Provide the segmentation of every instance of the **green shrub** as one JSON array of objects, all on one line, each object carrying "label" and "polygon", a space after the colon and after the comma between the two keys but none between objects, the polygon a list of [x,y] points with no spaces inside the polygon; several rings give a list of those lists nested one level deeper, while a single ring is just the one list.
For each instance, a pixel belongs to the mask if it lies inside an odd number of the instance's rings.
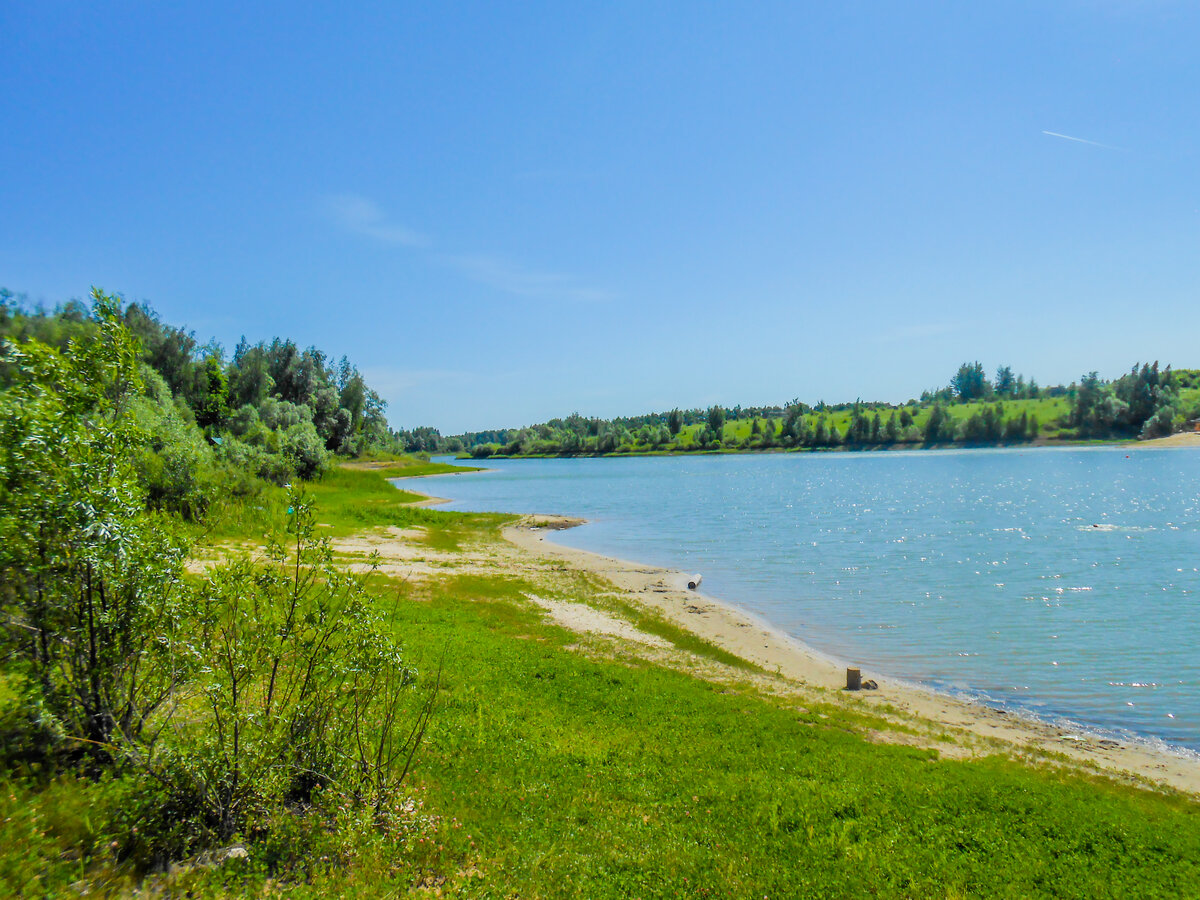
[{"label": "green shrub", "polygon": [[281,452],[291,463],[298,477],[305,480],[317,479],[324,471],[328,463],[329,455],[322,440],[311,422],[300,422],[287,428],[283,433],[281,439]]},{"label": "green shrub", "polygon": [[228,473],[240,483],[232,489],[233,496],[247,496],[256,492],[256,487],[246,479],[248,475],[278,486],[285,485],[295,478],[296,472],[292,461],[279,452],[273,452],[262,446],[257,446],[230,436],[226,438],[220,449],[220,458],[225,461]]},{"label": "green shrub", "polygon": [[196,650],[200,663],[188,690],[204,719],[176,727],[148,767],[157,783],[169,785],[169,804],[200,819],[217,837],[224,839],[270,817],[284,803],[310,804],[320,792],[333,792],[343,802],[379,809],[405,775],[431,710],[432,694],[423,703],[413,692],[417,673],[405,664],[400,646],[361,577],[333,564],[329,539],[316,539],[313,508],[302,495],[292,494],[290,550],[277,543],[269,547],[270,567],[242,559],[215,569],[200,586]]},{"label": "green shrub", "polygon": [[146,440],[135,457],[138,477],[147,492],[147,504],[152,509],[177,512],[188,522],[200,519],[220,489],[214,454],[211,447],[197,426],[182,420],[171,403],[163,405],[148,398],[139,398],[132,403],[134,417]]},{"label": "green shrub", "polygon": [[74,747],[101,762],[120,756],[117,746],[137,742],[187,673],[189,659],[178,644],[186,597],[180,581],[184,544],[168,519],[146,512],[146,497],[132,460],[144,439],[130,410],[140,390],[135,345],[117,318],[115,302],[97,290],[94,295],[99,333],[91,340],[69,345],[64,354],[37,342],[3,348],[14,372],[11,384],[0,396],[0,582],[5,615],[0,633],[14,673],[35,694],[26,705],[43,711],[45,727],[70,737]]}]

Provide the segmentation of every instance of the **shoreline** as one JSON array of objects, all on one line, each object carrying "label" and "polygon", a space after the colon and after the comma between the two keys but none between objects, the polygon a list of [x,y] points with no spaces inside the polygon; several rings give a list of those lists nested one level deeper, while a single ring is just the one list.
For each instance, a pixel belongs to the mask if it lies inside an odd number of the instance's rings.
[{"label": "shoreline", "polygon": [[1200,432],[1179,432],[1165,437],[1141,441],[1132,442],[1122,445],[1127,448],[1141,450],[1152,449],[1200,449]]},{"label": "shoreline", "polygon": [[1036,439],[1028,441],[974,443],[954,441],[930,444],[922,442],[900,442],[889,444],[840,445],[829,447],[726,447],[707,449],[637,450],[625,452],[553,453],[535,453],[513,456],[494,452],[487,457],[475,458],[468,454],[453,456],[455,464],[474,462],[485,468],[488,459],[507,460],[538,459],[600,459],[654,457],[679,457],[756,454],[809,453],[844,453],[849,452],[872,453],[990,450],[1090,449],[1095,448],[1126,449],[1200,449],[1200,432],[1177,432],[1166,437],[1142,440],[1119,437],[1087,439]]},{"label": "shoreline", "polygon": [[761,668],[804,686],[830,691],[846,702],[862,702],[871,707],[889,707],[955,734],[965,735],[1002,749],[1044,758],[1062,756],[1075,765],[1108,775],[1126,778],[1200,795],[1200,758],[1181,748],[1154,744],[1148,739],[1122,739],[1089,732],[1077,725],[1059,725],[888,676],[867,665],[861,666],[863,678],[876,681],[877,690],[845,691],[845,664],[785,633],[759,617],[738,608],[735,603],[688,589],[685,572],[614,558],[546,540],[553,532],[585,524],[586,520],[559,516],[526,516],[501,530],[504,537],[523,552],[546,556],[610,582],[634,605],[653,611],[679,627]]}]

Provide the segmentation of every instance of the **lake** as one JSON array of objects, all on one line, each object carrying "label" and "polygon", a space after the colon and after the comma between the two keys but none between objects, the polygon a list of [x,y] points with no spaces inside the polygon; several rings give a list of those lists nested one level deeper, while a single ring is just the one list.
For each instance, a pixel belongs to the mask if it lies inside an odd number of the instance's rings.
[{"label": "lake", "polygon": [[618,557],[703,574],[703,591],[759,615],[778,628],[839,660],[1045,718],[1200,751],[1200,452],[1185,451],[1109,448],[783,454],[487,461],[487,472],[423,479],[412,488],[453,498],[447,509],[560,514],[587,518],[589,525],[553,535],[557,542]]}]

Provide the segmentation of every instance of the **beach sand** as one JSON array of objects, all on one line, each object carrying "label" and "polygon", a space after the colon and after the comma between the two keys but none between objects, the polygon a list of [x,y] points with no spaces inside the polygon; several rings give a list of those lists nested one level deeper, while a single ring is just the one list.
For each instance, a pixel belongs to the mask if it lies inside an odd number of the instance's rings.
[{"label": "beach sand", "polygon": [[1181,432],[1163,438],[1132,442],[1123,446],[1133,449],[1178,449],[1187,448],[1200,449],[1200,432]]},{"label": "beach sand", "polygon": [[[525,554],[596,575],[613,585],[626,601],[641,607],[775,675],[774,691],[820,692],[827,701],[864,704],[873,711],[921,726],[915,737],[899,731],[874,736],[881,740],[898,740],[936,747],[944,757],[971,757],[997,753],[1053,761],[1090,771],[1200,794],[1200,758],[1147,743],[1120,741],[1069,729],[928,690],[875,672],[867,661],[852,661],[862,669],[862,677],[877,682],[877,690],[845,691],[845,664],[830,658],[730,604],[687,588],[687,574],[603,556],[548,541],[554,531],[584,523],[580,520],[549,516],[530,516],[505,529],[504,536]],[[580,632],[595,631],[595,619],[572,621],[570,611],[551,612],[559,623]],[[585,604],[565,604],[579,609],[580,617],[593,615]]]}]

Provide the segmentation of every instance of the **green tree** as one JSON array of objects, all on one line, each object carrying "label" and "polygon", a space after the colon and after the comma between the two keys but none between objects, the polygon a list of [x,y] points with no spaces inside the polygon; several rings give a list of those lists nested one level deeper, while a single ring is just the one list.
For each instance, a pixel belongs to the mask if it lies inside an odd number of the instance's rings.
[{"label": "green tree", "polygon": [[926,443],[935,443],[952,438],[946,438],[947,431],[951,426],[951,421],[940,403],[935,403],[931,410],[924,429],[924,439]]},{"label": "green tree", "polygon": [[830,442],[830,432],[826,418],[824,415],[818,417],[814,430],[812,440],[813,446],[827,446]]},{"label": "green tree", "polygon": [[667,422],[667,426],[670,434],[673,438],[678,435],[683,425],[683,416],[681,411],[677,407],[668,413]]},{"label": "green tree", "polygon": [[715,435],[718,442],[722,439],[725,421],[725,411],[720,405],[713,405],[707,412],[706,422],[708,427]]},{"label": "green tree", "polygon": [[1010,366],[1005,365],[998,368],[996,374],[994,390],[996,394],[1002,397],[1013,397],[1016,395],[1018,380]]},{"label": "green tree", "polygon": [[1103,398],[1103,385],[1096,370],[1084,375],[1076,390],[1071,410],[1069,421],[1072,426],[1078,429],[1081,435],[1091,434],[1099,430],[1096,413]]},{"label": "green tree", "polygon": [[203,371],[204,389],[195,413],[197,424],[204,428],[218,429],[225,425],[229,417],[229,392],[228,379],[225,369],[218,355],[210,354],[204,360]]},{"label": "green tree", "polygon": [[765,448],[771,447],[775,444],[776,430],[776,424],[775,420],[769,418],[764,420],[761,429],[761,446]]},{"label": "green tree", "polygon": [[188,672],[192,658],[179,650],[187,594],[181,579],[185,545],[167,520],[147,513],[145,497],[131,460],[142,439],[129,410],[139,388],[137,345],[120,322],[118,301],[93,289],[96,339],[70,344],[64,353],[37,343],[2,346],[13,379],[0,395],[0,581],[5,649],[24,676],[25,699],[52,731],[94,756],[109,760],[138,743]]},{"label": "green tree", "polygon": [[1005,422],[1004,429],[1004,439],[1007,441],[1019,441],[1025,439],[1028,431],[1028,412],[1023,410],[1019,416],[1013,415]]},{"label": "green tree", "polygon": [[950,386],[958,400],[965,402],[990,396],[992,392],[992,386],[986,375],[981,363],[977,361],[973,363],[963,363],[951,381]]},{"label": "green tree", "polygon": [[229,388],[230,392],[230,405],[236,408],[249,405],[257,409],[274,391],[274,382],[269,373],[269,368],[264,349],[261,344],[250,347],[243,335],[234,353],[230,368]]},{"label": "green tree", "polygon": [[976,409],[958,426],[956,436],[958,440],[970,443],[977,443],[983,441],[986,437],[986,428],[984,416]]}]

